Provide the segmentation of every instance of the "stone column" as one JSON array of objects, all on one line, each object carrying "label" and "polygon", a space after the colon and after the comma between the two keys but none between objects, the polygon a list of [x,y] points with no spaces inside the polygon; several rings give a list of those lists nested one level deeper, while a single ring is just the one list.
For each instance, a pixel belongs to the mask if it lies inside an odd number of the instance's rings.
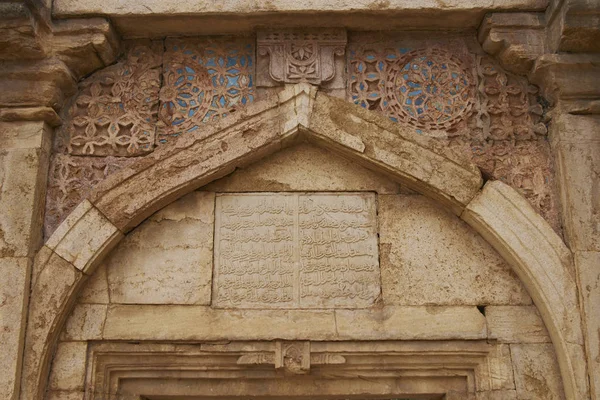
[{"label": "stone column", "polygon": [[595,399],[600,398],[600,114],[575,115],[564,111],[554,117],[551,126],[551,142],[555,156],[559,186],[562,201],[563,225],[567,242],[573,252],[579,289],[589,369],[591,397]]},{"label": "stone column", "polygon": [[0,399],[18,399],[27,311],[30,289],[31,266],[34,255],[41,245],[42,220],[49,160],[51,128],[43,121],[25,121],[21,122],[0,122],[0,282],[0,352]]}]

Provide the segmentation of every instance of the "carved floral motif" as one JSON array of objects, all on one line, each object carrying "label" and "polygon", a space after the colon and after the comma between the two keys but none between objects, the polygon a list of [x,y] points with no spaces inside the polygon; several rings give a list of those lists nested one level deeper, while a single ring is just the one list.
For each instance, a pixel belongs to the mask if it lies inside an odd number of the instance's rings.
[{"label": "carved floral motif", "polygon": [[480,100],[477,116],[478,127],[482,129],[482,140],[532,140],[547,133],[546,126],[539,120],[543,113],[543,107],[537,102],[536,95],[538,91],[536,87],[530,84],[524,79],[505,72],[489,57],[479,56],[477,60],[477,71],[479,79],[478,87]]},{"label": "carved floral motif", "polygon": [[243,108],[254,100],[253,85],[253,45],[250,40],[229,38],[198,40],[166,40],[167,49],[163,57],[164,41],[126,43],[127,51],[122,61],[95,73],[81,82],[79,91],[66,115],[63,127],[57,132],[50,172],[46,206],[45,235],[49,236],[63,219],[89,192],[97,183],[139,157],[152,152],[156,144],[166,143],[167,138],[195,131],[201,124],[215,120]]},{"label": "carved floral motif", "polygon": [[152,151],[154,147],[158,93],[160,82],[159,69],[161,58],[161,46],[156,44],[149,46],[138,45],[130,48],[122,62],[99,71],[80,83],[80,91],[70,109],[64,135],[68,136],[68,152],[74,155],[107,156],[138,156]]},{"label": "carved floral motif", "polygon": [[53,156],[51,160],[46,201],[45,222],[44,228],[46,237],[50,235],[62,220],[88,195],[95,185],[110,175],[135,162],[137,158],[127,157],[89,157],[74,156],[62,153],[58,153]]},{"label": "carved floral motif", "polygon": [[332,79],[336,73],[334,57],[344,55],[347,38],[345,30],[341,29],[321,29],[313,31],[266,31],[258,33],[257,42],[259,56],[269,56],[269,72],[271,79],[277,82],[292,83],[307,82],[319,85]]},{"label": "carved floral motif", "polygon": [[159,124],[158,143],[165,143],[169,138],[197,131],[202,124],[216,120],[245,107],[254,100],[253,67],[253,56],[254,48],[252,42],[248,40],[211,39],[207,40],[185,40],[174,39],[166,41],[165,61],[163,67],[163,85],[160,92]]},{"label": "carved floral motif", "polygon": [[471,114],[475,101],[475,91],[476,79],[472,72],[470,56],[460,57],[440,48],[435,47],[424,49],[411,50],[407,48],[379,47],[368,46],[351,49],[349,60],[350,78],[348,84],[348,94],[351,101],[368,109],[382,112],[392,120],[412,126],[419,130],[425,129],[429,131],[446,131],[457,128],[457,124],[464,123]]},{"label": "carved floral motif", "polygon": [[408,52],[397,62],[390,63],[387,73],[386,88],[383,93],[383,99],[380,103],[384,111],[391,116],[392,120],[405,122],[419,128],[433,130],[445,130],[449,129],[470,115],[474,102],[474,89],[475,83],[472,74],[461,60],[441,49],[432,48]]},{"label": "carved floral motif", "polygon": [[537,98],[537,88],[529,84],[526,79],[506,72],[489,57],[476,55],[460,56],[461,51],[452,52],[435,47],[414,50],[388,44],[360,45],[350,48],[348,94],[351,101],[365,108],[382,112],[394,121],[413,127],[417,133],[438,137],[442,143],[468,155],[488,178],[502,180],[519,190],[546,218],[559,231],[560,225],[550,157],[546,140],[546,126],[540,121],[544,111]]},{"label": "carved floral motif", "polygon": [[[170,138],[196,132],[205,124],[245,108],[254,98],[254,40],[243,38],[213,38],[208,39],[168,39],[164,41],[129,43],[123,61],[95,73],[81,82],[80,90],[67,111],[63,127],[58,131],[50,175],[47,204],[46,233],[50,233],[95,184],[137,157],[147,154]],[[537,98],[537,89],[524,78],[507,73],[489,57],[436,45],[413,49],[387,44],[362,45],[357,42],[350,46],[348,61],[348,98],[365,108],[382,112],[393,120],[414,128],[417,133],[436,136],[443,144],[467,153],[488,178],[501,179],[521,191],[558,231],[560,224],[545,126],[542,120],[544,110]],[[267,57],[271,79],[280,82],[310,82],[319,85],[335,76],[335,57],[344,54],[347,38],[344,30],[324,29],[315,32],[283,31],[260,32],[257,37],[258,54]]]}]

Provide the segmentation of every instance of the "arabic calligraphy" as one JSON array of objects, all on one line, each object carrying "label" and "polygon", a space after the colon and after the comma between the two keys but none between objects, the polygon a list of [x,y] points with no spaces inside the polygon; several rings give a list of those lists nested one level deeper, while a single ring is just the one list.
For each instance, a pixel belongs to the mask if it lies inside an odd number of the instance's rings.
[{"label": "arabic calligraphy", "polygon": [[380,293],[380,282],[376,228],[375,195],[370,193],[254,193],[250,194],[224,194],[217,196],[215,243],[215,264],[213,303],[218,307],[259,308],[298,308],[366,307],[372,304]]}]

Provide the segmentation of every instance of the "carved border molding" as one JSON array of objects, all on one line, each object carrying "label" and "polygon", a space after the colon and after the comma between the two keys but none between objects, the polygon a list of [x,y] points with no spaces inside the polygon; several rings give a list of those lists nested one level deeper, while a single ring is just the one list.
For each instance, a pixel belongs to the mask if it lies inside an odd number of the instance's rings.
[{"label": "carved border molding", "polygon": [[[333,391],[331,395],[350,395],[355,388],[346,386],[349,381],[360,377],[360,388],[390,391],[390,386],[380,383],[398,381],[393,393],[372,393],[379,395],[450,395],[460,393],[458,398],[469,399],[478,392],[493,390],[502,387],[504,378],[512,375],[509,352],[506,346],[482,341],[416,342],[405,341],[337,342],[280,341],[267,342],[254,342],[204,343],[200,344],[162,344],[152,343],[140,344],[113,342],[91,343],[88,348],[86,387],[86,400],[133,398],[140,396],[178,396],[193,395],[195,389],[202,388],[218,377],[217,393],[210,394],[231,396],[231,387],[238,385],[244,387],[258,381],[262,387],[281,391],[280,395],[286,395],[286,390],[300,390],[311,396],[311,386],[305,383],[314,380],[321,382],[316,386],[319,391]],[[286,385],[277,384],[286,379]]]}]

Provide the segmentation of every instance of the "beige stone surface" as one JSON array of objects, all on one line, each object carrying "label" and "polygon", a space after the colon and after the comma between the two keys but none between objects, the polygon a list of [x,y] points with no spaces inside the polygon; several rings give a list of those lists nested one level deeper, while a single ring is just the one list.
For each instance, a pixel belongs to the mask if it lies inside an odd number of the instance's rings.
[{"label": "beige stone surface", "polygon": [[590,383],[592,396],[600,396],[600,354],[600,252],[575,252],[575,262],[581,284],[581,297],[585,318],[585,332],[587,340],[586,342],[590,375]]},{"label": "beige stone surface", "polygon": [[510,344],[515,374],[515,381],[518,399],[521,400],[560,400],[565,398],[562,385],[562,381],[556,358],[551,344]]},{"label": "beige stone surface", "polygon": [[289,191],[373,191],[379,193],[399,193],[400,185],[392,180],[363,167],[352,161],[339,156],[324,148],[315,146],[308,143],[303,143],[296,146],[282,150],[255,163],[237,170],[232,174],[206,185],[202,190],[218,192]]},{"label": "beige stone surface", "polygon": [[485,317],[474,307],[440,307],[436,306],[424,307],[407,307],[391,306],[377,309],[363,310],[336,310],[336,327],[340,338],[348,340],[390,340],[394,339],[409,340],[481,339],[486,336]]},{"label": "beige stone surface", "polygon": [[498,391],[481,392],[477,394],[476,400],[518,400],[517,394],[517,390],[496,390]]},{"label": "beige stone surface", "polygon": [[535,306],[490,306],[485,309],[488,328],[488,334],[489,338],[508,343],[550,343],[551,341],[546,328]]},{"label": "beige stone surface", "polygon": [[210,192],[192,192],[166,207],[152,216],[128,235],[105,260],[107,270],[111,303],[136,304],[210,304],[213,250],[214,210],[215,195]]},{"label": "beige stone surface", "polygon": [[45,128],[43,122],[0,122],[0,149],[33,149],[38,148],[43,149],[47,149],[49,145],[49,132]]},{"label": "beige stone surface", "polygon": [[575,279],[570,251],[552,229],[515,190],[498,181],[489,181],[480,195],[471,202],[461,217],[481,234],[511,265],[528,290],[538,308],[554,345],[565,388],[566,396],[570,399],[584,398],[588,396],[587,374],[582,369],[586,365],[581,363],[580,356],[570,350],[568,344],[582,345],[583,339]]},{"label": "beige stone surface", "polygon": [[85,400],[85,391],[70,391],[50,390],[47,394],[45,400]]},{"label": "beige stone surface", "polygon": [[[48,157],[48,148],[46,126],[42,123],[12,123],[3,125],[3,132],[0,137],[8,136],[6,145],[0,146],[0,211],[0,257],[14,257],[33,256],[34,252],[41,244],[41,232],[39,228],[42,222],[41,207],[45,193],[45,182],[47,173]],[[31,141],[31,135],[38,138],[45,147],[35,147],[37,140]]]},{"label": "beige stone surface", "polygon": [[53,10],[55,18],[72,18],[83,15],[102,15],[109,16],[120,32],[127,36],[143,37],[148,36],[215,34],[237,32],[252,31],[257,27],[313,27],[334,26],[352,29],[404,29],[408,26],[424,29],[477,29],[485,12],[495,10],[502,11],[535,10],[544,11],[548,0],[504,0],[500,2],[491,0],[479,0],[475,1],[459,0],[441,3],[431,0],[410,1],[394,0],[381,2],[370,0],[349,1],[339,0],[324,2],[313,0],[304,1],[282,0],[261,0],[248,3],[231,0],[216,3],[187,1],[176,3],[165,3],[158,0],[146,0],[144,4],[132,3],[122,3],[117,0],[102,2],[95,0],[55,0]]},{"label": "beige stone surface", "polygon": [[197,306],[136,305],[116,305],[109,308],[103,336],[107,340],[271,340],[277,338],[288,340],[352,340],[467,339],[484,339],[486,335],[485,319],[475,307],[386,307],[382,309],[360,310],[244,310],[219,309]]},{"label": "beige stone surface", "polygon": [[107,311],[108,305],[90,304],[77,304],[71,313],[65,325],[60,339],[63,341],[76,341],[97,340],[102,338],[102,332]]},{"label": "beige stone surface", "polygon": [[562,202],[566,239],[572,250],[587,251],[600,251],[600,138],[597,133],[600,128],[600,115],[573,115],[564,113],[554,120],[551,129],[551,142],[554,150],[557,167],[557,176]]},{"label": "beige stone surface", "polygon": [[0,379],[0,396],[9,399],[15,394],[15,390],[18,386],[21,371],[22,351],[29,294],[30,262],[28,258],[0,258]]},{"label": "beige stone surface", "polygon": [[28,327],[26,335],[23,372],[21,384],[22,398],[27,399],[34,399],[38,394],[40,382],[47,377],[50,357],[54,342],[58,337],[62,321],[64,309],[75,300],[74,296],[84,279],[83,273],[47,248],[39,253],[45,253],[47,257],[37,257],[33,270],[38,272],[32,287],[28,319]]},{"label": "beige stone surface", "polygon": [[108,340],[131,339],[136,340],[270,340],[278,338],[287,340],[315,338],[330,339],[336,337],[334,311],[282,310],[221,310],[203,306],[127,305],[109,306],[103,337]]},{"label": "beige stone surface", "polygon": [[103,255],[108,254],[124,235],[109,221],[88,201],[84,200],[61,224],[47,241],[46,246],[53,250],[60,256],[85,273],[91,272]]},{"label": "beige stone surface", "polygon": [[236,168],[261,158],[281,148],[283,139],[295,135],[297,131],[297,122],[293,123],[288,133],[281,125],[286,118],[292,122],[296,117],[294,93],[283,103],[273,98],[251,104],[244,112],[238,113],[215,124],[207,125],[200,135],[179,138],[177,142],[170,146],[162,146],[151,155],[111,176],[99,184],[90,195],[90,201],[122,231],[127,232],[151,215],[185,193],[189,192],[230,173]]},{"label": "beige stone surface", "polygon": [[531,300],[525,289],[510,267],[484,239],[465,223],[427,198],[419,195],[379,195],[380,251],[383,299],[386,304],[413,305],[479,305],[502,304],[531,304]]},{"label": "beige stone surface", "polygon": [[52,366],[49,383],[50,390],[84,390],[85,367],[87,347],[87,342],[62,342],[58,345]]},{"label": "beige stone surface", "polygon": [[78,303],[95,304],[109,304],[109,294],[107,276],[107,270],[106,263],[103,263],[98,266],[93,274],[88,278],[77,299]]},{"label": "beige stone surface", "polygon": [[510,348],[508,344],[497,344],[490,353],[488,360],[490,385],[489,390],[494,391],[515,389],[514,376]]},{"label": "beige stone surface", "polygon": [[380,295],[380,284],[375,193],[278,193],[224,194],[216,197],[213,304],[218,307],[249,308],[361,308],[373,305]]},{"label": "beige stone surface", "polygon": [[483,182],[479,168],[426,135],[416,135],[410,127],[392,122],[386,117],[340,99],[317,93],[308,126],[310,131],[309,140],[341,153],[370,168],[393,177],[409,188],[431,197],[458,214],[479,190]]}]

